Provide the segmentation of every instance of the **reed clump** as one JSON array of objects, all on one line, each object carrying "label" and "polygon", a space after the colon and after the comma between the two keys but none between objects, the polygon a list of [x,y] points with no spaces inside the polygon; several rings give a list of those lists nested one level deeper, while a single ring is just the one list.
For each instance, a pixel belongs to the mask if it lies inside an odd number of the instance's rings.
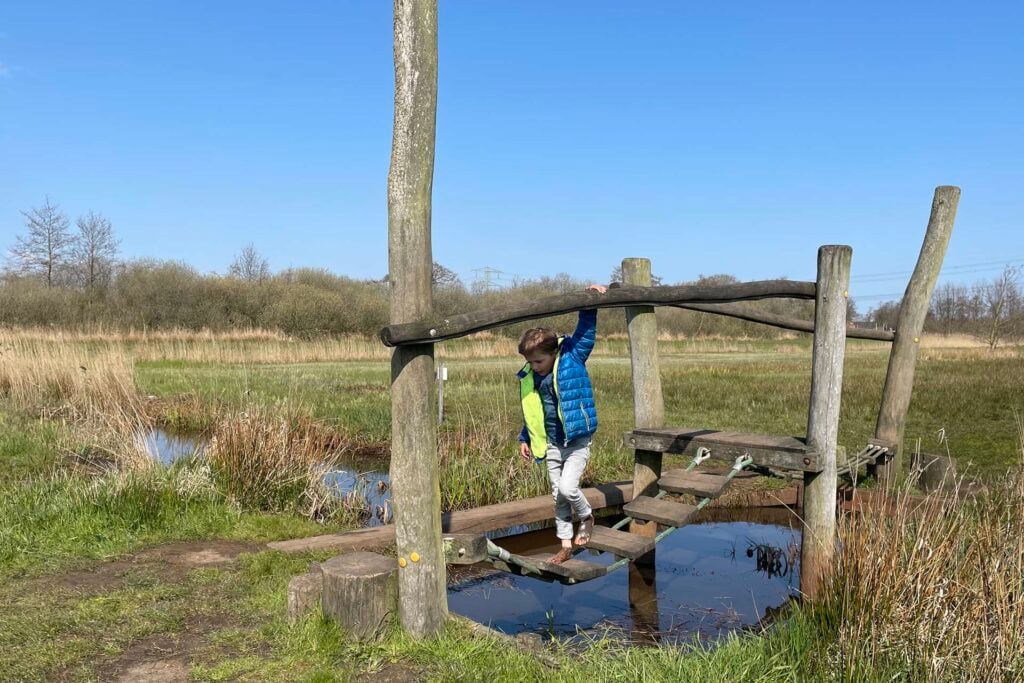
[{"label": "reed clump", "polygon": [[246,412],[225,415],[216,422],[204,455],[218,487],[228,499],[243,509],[274,512],[295,511],[310,519],[323,522],[345,515],[366,516],[365,502],[359,496],[337,497],[323,481],[333,462],[342,456],[345,447],[330,433],[305,420],[273,413],[266,408],[254,407]]},{"label": "reed clump", "polygon": [[961,497],[959,490],[918,498],[905,491],[897,495],[892,506],[874,508],[846,519],[840,526],[841,556],[830,583],[811,612],[815,621],[834,636],[828,648],[830,666],[839,665],[845,680],[872,680],[889,672],[901,672],[912,680],[960,681],[969,680],[1020,680],[1024,673],[1024,473],[1018,468],[990,487],[987,494],[978,498]]}]

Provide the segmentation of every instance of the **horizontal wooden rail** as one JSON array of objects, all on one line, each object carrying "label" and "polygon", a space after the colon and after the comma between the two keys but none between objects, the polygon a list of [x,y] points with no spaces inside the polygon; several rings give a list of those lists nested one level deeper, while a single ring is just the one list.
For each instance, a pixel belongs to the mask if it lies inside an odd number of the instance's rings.
[{"label": "horizontal wooden rail", "polygon": [[[813,321],[806,321],[755,310],[742,304],[734,303],[716,303],[714,304],[678,304],[673,307],[683,309],[711,313],[758,323],[795,331],[814,333]],[[892,342],[894,338],[894,331],[876,330],[848,327],[846,331],[846,337]]]},{"label": "horizontal wooden rail", "polygon": [[496,309],[476,311],[438,320],[390,325],[381,330],[380,337],[385,346],[432,343],[464,336],[477,332],[522,321],[559,315],[585,309],[636,306],[672,306],[682,304],[721,303],[772,298],[814,299],[816,285],[812,282],[784,280],[768,280],[722,285],[696,285],[613,288],[602,294],[591,290],[547,297],[532,302]]},{"label": "horizontal wooden rail", "polygon": [[665,453],[677,453],[685,455],[694,455],[700,447],[708,447],[713,457],[729,460],[747,454],[754,460],[754,464],[783,470],[816,472],[820,470],[819,455],[808,448],[804,440],[794,437],[775,436],[703,429],[677,428],[644,429],[625,432],[623,444],[628,448]]}]

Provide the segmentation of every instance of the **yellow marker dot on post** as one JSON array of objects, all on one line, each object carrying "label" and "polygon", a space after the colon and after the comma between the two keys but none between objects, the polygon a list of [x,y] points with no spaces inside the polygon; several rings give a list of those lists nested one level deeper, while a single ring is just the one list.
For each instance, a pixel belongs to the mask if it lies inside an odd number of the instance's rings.
[{"label": "yellow marker dot on post", "polygon": [[914,342],[917,343],[919,342],[919,337],[914,337]]},{"label": "yellow marker dot on post", "polygon": [[844,291],[844,298],[848,298],[849,296],[848,291]]},{"label": "yellow marker dot on post", "polygon": [[420,557],[418,553],[414,552],[410,554],[410,557],[411,561],[415,563],[419,561]]},{"label": "yellow marker dot on post", "polygon": [[398,563],[401,568],[405,568],[407,566],[407,562],[405,558],[401,556],[398,560]]}]

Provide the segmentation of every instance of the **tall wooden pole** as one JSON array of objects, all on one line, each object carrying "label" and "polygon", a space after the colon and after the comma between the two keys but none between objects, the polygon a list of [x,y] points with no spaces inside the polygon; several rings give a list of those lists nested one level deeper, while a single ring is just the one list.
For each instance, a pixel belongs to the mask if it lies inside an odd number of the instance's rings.
[{"label": "tall wooden pole", "polygon": [[[388,178],[390,321],[393,325],[426,319],[432,311],[431,195],[434,157],[437,78],[437,0],[394,0],[395,109],[391,163]],[[436,423],[433,392],[434,356],[432,344],[415,344],[394,349],[392,360],[392,452],[390,473],[395,513],[395,534],[399,561],[399,611],[402,626],[414,636],[423,637],[441,632],[447,616],[445,564],[442,545]]]},{"label": "tall wooden pole", "polygon": [[875,440],[889,446],[892,457],[888,462],[877,465],[874,469],[875,476],[887,487],[892,486],[899,477],[902,466],[902,443],[906,417],[911,400],[918,349],[933,290],[939,275],[953,227],[961,190],[954,186],[940,186],[935,189],[929,222],[915,269],[907,286],[900,308],[875,430]]},{"label": "tall wooden pole", "polygon": [[[664,422],[664,409],[657,343],[657,326],[654,308],[650,306],[625,307],[631,362],[634,412],[636,428],[662,427]],[[657,481],[661,473],[662,453],[653,451],[635,450],[633,497],[638,497],[642,495],[654,496],[657,492]],[[644,258],[626,258],[621,263],[623,285],[650,287],[652,283],[651,260]],[[630,525],[630,532],[653,538],[657,532],[657,523],[634,520]],[[654,560],[654,551],[639,559],[643,563],[652,564]]]},{"label": "tall wooden pole", "polygon": [[837,443],[845,348],[846,311],[852,251],[848,246],[827,245],[818,250],[815,332],[813,340],[811,390],[807,434],[807,445],[819,454],[820,473],[805,473],[803,511],[804,526],[801,554],[800,588],[805,597],[813,599],[833,564],[836,538]]}]

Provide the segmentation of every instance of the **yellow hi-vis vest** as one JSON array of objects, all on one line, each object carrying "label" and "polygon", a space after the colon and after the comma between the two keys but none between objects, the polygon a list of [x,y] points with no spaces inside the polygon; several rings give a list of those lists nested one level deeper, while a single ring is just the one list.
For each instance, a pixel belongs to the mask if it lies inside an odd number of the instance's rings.
[{"label": "yellow hi-vis vest", "polygon": [[[520,380],[520,393],[523,416],[529,438],[529,444],[534,460],[539,462],[545,459],[548,444],[545,426],[545,420],[542,400],[535,386],[534,373],[527,362],[522,371],[523,375]],[[559,337],[559,347],[553,367],[552,387],[558,399],[557,383],[558,361],[560,357],[562,337]],[[558,407],[559,419],[562,420],[561,403],[558,400]]]}]

